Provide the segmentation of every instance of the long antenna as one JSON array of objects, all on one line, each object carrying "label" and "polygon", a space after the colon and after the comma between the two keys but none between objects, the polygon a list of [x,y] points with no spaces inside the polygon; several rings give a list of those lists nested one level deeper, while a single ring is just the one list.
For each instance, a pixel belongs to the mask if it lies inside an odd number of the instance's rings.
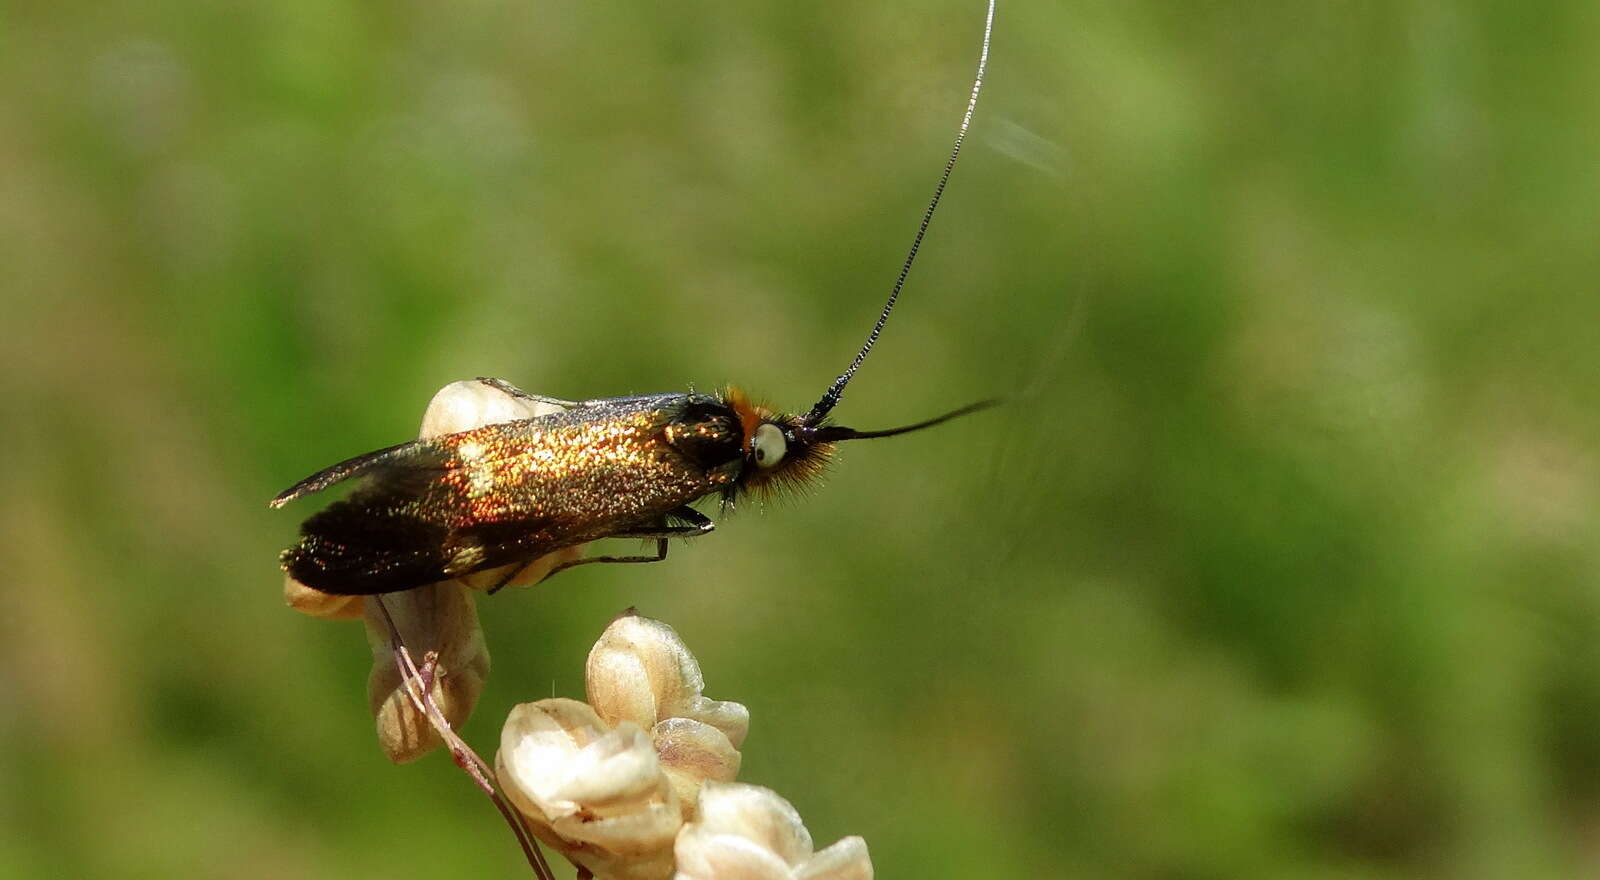
[{"label": "long antenna", "polygon": [[907,278],[957,160],[975,110],[987,65],[995,6],[995,0],[989,0],[988,4],[980,57],[974,82],[953,148],[941,175],[933,196],[923,215],[909,251],[882,311],[863,346],[852,362],[802,420],[806,425],[816,425],[840,402],[843,391],[874,345],[887,321]]}]

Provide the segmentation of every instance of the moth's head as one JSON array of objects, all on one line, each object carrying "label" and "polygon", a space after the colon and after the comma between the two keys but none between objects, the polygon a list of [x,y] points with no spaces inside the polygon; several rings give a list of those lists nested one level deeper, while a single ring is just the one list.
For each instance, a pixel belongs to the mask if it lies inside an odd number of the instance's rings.
[{"label": "moth's head", "polygon": [[834,443],[817,438],[798,417],[780,413],[752,402],[740,389],[732,388],[719,395],[690,394],[681,410],[665,428],[665,440],[690,462],[715,477],[721,487],[724,503],[730,503],[747,490],[799,489],[816,478],[824,468]]},{"label": "moth's head", "polygon": [[724,490],[724,503],[731,503],[742,493],[752,491],[765,495],[790,491],[801,491],[820,477],[834,451],[837,440],[822,437],[799,416],[776,411],[752,401],[740,388],[729,388],[721,396],[738,421],[742,462],[737,479]]}]

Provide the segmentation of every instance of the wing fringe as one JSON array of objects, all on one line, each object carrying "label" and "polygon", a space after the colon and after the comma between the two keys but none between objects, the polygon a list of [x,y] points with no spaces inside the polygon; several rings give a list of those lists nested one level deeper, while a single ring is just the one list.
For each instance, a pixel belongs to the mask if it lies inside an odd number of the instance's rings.
[{"label": "wing fringe", "polygon": [[402,452],[419,445],[424,441],[411,441],[357,456],[338,463],[309,476],[275,496],[269,503],[269,508],[279,508],[301,496],[318,492],[340,482],[368,471]]}]

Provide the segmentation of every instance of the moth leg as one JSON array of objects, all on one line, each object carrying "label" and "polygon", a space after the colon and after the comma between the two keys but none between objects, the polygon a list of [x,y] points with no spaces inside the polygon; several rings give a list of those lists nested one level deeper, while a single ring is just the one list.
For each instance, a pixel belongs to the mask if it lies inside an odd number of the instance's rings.
[{"label": "moth leg", "polygon": [[477,377],[478,382],[513,397],[539,403],[554,405],[565,409],[577,406],[577,402],[564,400],[546,396],[533,394],[523,390],[502,379],[491,377]]},{"label": "moth leg", "polygon": [[[550,569],[538,583],[542,583],[560,572],[577,565],[595,562],[638,563],[662,561],[666,556],[667,539],[654,533],[647,535],[630,534],[613,536],[616,537],[652,537],[657,541],[656,556],[632,556],[618,557],[606,556],[586,557],[558,565]],[[486,595],[494,595],[534,565],[534,561],[523,565],[508,568],[508,572],[486,591]]]},{"label": "moth leg", "polygon": [[708,533],[715,529],[714,522],[699,512],[685,505],[671,511],[667,516],[686,521],[687,525],[669,525],[664,518],[654,526],[618,533],[608,537],[654,539],[656,543],[656,554],[649,556],[592,556],[564,563],[552,569],[546,579],[560,572],[579,565],[594,563],[646,563],[663,561],[668,553],[668,538],[690,538]]},{"label": "moth leg", "polygon": [[486,595],[493,595],[497,593],[533,565],[533,561],[520,566],[508,567],[506,574],[502,577],[490,588],[486,591]]},{"label": "moth leg", "polygon": [[[668,541],[664,536],[656,539],[656,551],[654,556],[592,556],[564,563],[551,569],[546,576],[546,580],[558,573],[576,566],[593,563],[646,563],[663,561],[667,557]],[[632,537],[635,535],[619,535],[615,537]]]},{"label": "moth leg", "polygon": [[[639,529],[620,532],[609,537],[650,539],[655,538],[686,538],[695,537],[714,531],[715,523],[707,517],[691,507],[685,505],[671,511],[660,522],[649,528]],[[666,523],[667,518],[682,520],[687,525],[670,525]]]},{"label": "moth leg", "polygon": [[[690,507],[683,506],[668,513],[670,517],[686,521],[687,525],[669,525],[665,518],[649,527],[621,532],[607,537],[656,540],[656,554],[651,556],[592,556],[564,563],[551,569],[541,580],[546,580],[558,573],[574,566],[591,563],[639,563],[663,561],[667,554],[667,539],[672,538],[688,538],[706,534],[714,530],[716,524],[707,517]],[[513,568],[486,592],[490,595],[495,594],[534,564],[530,563]]]}]

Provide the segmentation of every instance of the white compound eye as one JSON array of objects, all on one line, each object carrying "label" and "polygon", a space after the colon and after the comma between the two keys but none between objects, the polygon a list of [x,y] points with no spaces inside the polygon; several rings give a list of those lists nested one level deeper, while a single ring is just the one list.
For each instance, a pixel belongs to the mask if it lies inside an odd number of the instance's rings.
[{"label": "white compound eye", "polygon": [[770,423],[763,423],[756,429],[752,438],[752,448],[756,464],[763,469],[774,467],[782,460],[787,450],[787,444],[782,431],[778,426]]}]

